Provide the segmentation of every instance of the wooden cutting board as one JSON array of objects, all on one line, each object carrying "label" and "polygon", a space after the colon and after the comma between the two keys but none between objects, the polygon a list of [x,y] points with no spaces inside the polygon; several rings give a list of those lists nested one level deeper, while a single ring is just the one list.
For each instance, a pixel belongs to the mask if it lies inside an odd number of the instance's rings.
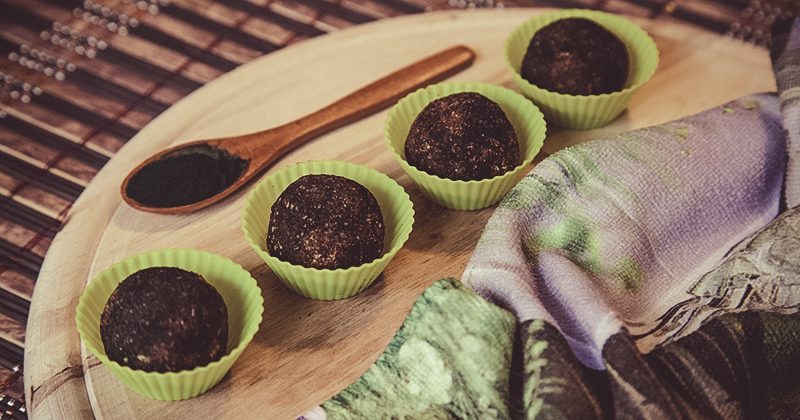
[{"label": "wooden cutting board", "polygon": [[[284,288],[244,240],[240,230],[240,212],[248,189],[207,210],[188,216],[162,216],[137,212],[121,203],[118,188],[125,174],[146,156],[173,144],[200,138],[230,136],[274,126],[310,112],[398,68],[454,44],[467,44],[479,54],[475,65],[452,79],[484,81],[513,87],[501,53],[505,37],[517,25],[542,9],[518,9],[502,11],[444,12],[386,20],[314,39],[256,60],[220,78],[187,97],[148,125],[99,173],[74,206],[61,233],[52,244],[37,284],[29,320],[25,362],[28,405],[35,418],[160,418],[287,418],[296,416],[352,383],[377,359],[424,288],[441,277],[459,277],[492,210],[457,212],[440,208],[425,199],[405,175],[385,147],[382,135],[385,111],[319,138],[285,157],[275,168],[298,161],[329,159],[348,160],[380,170],[397,180],[412,195],[417,219],[410,239],[378,281],[357,297],[332,303],[305,299]],[[73,318],[77,299],[88,279],[106,266],[137,252],[166,247],[192,247],[226,255],[252,272],[264,292],[265,312],[260,331],[226,378],[206,395],[182,402],[153,402],[130,391],[80,345]],[[628,112],[607,128],[584,132],[568,132],[550,128],[544,150],[549,153],[594,136],[670,121],[748,94],[775,89],[767,51],[683,25],[662,21],[638,21],[653,35],[661,52],[661,64],[654,78],[636,95]]]}]

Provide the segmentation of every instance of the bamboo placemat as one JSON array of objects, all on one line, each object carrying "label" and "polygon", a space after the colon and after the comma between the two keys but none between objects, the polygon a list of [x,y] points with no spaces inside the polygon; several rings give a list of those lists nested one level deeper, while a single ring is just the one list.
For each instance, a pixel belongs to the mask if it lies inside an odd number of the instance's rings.
[{"label": "bamboo placemat", "polygon": [[95,174],[136,132],[169,106],[207,82],[245,62],[300,41],[346,27],[398,15],[453,8],[515,7],[520,6],[587,7],[654,19],[675,19],[760,45],[769,43],[769,27],[777,18],[793,16],[800,6],[793,0],[754,1],[742,0],[675,1],[657,0],[192,0],[0,0],[0,393],[0,418],[23,418],[21,367],[28,308],[38,272],[51,240],[69,215],[69,208]]}]

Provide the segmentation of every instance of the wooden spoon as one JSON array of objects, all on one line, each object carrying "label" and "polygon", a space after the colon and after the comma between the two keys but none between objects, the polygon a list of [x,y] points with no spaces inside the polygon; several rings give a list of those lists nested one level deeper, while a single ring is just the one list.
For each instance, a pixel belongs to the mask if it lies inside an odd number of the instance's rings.
[{"label": "wooden spoon", "polygon": [[[395,72],[311,114],[289,123],[263,131],[239,136],[190,142],[167,149],[147,159],[130,172],[121,185],[121,194],[125,202],[139,210],[163,214],[178,214],[192,212],[214,204],[235,191],[286,153],[318,136],[367,116],[393,104],[407,94],[430,83],[444,79],[471,65],[475,58],[475,53],[466,46],[456,46],[433,55]],[[141,203],[128,195],[128,185],[132,177],[145,166],[180,150],[179,154],[192,153],[191,148],[203,149],[204,145],[221,149],[246,161],[246,166],[238,178],[222,191],[199,202],[172,207],[157,207]]]}]

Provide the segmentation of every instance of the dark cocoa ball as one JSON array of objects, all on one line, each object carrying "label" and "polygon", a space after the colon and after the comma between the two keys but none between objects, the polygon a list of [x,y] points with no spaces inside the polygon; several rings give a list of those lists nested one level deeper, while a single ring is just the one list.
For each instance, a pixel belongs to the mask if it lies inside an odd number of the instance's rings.
[{"label": "dark cocoa ball", "polygon": [[267,245],[269,253],[281,260],[306,267],[321,269],[332,269],[353,267],[375,260],[382,255],[384,240],[384,230],[383,217],[378,202],[369,190],[355,181],[337,175],[306,175],[293,182],[280,195],[271,208],[267,237]]},{"label": "dark cocoa ball", "polygon": [[170,372],[190,369],[208,364],[221,358],[226,352],[228,332],[228,317],[226,305],[219,293],[198,274],[172,267],[155,267],[141,270],[129,276],[119,284],[106,303],[100,322],[100,333],[108,358],[122,365],[145,371]]},{"label": "dark cocoa ball", "polygon": [[405,143],[405,158],[409,164],[427,173],[454,180],[474,180],[487,179],[507,172],[520,164],[519,143],[513,126],[500,106],[483,95],[471,92],[454,94],[432,101],[418,114],[412,124]]},{"label": "dark cocoa ball", "polygon": [[521,76],[532,84],[549,91],[573,95],[595,95],[623,90],[628,77],[629,57],[625,44],[613,34],[601,26],[590,20],[582,18],[565,18],[550,24],[536,32],[529,45],[521,66]]}]

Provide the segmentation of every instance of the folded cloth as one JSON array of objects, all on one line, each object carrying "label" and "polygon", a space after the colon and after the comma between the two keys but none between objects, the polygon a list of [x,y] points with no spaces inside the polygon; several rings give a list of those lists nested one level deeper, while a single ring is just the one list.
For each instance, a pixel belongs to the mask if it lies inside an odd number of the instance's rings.
[{"label": "folded cloth", "polygon": [[[800,394],[800,316],[797,312],[800,298],[800,206],[787,212],[725,260],[721,266],[704,276],[686,295],[692,297],[670,309],[654,329],[643,335],[631,335],[625,327],[612,334],[602,343],[601,356],[603,364],[600,370],[591,369],[572,355],[569,339],[548,321],[536,319],[521,323],[519,331],[523,344],[523,377],[518,381],[523,388],[521,414],[528,418],[563,416],[567,418],[796,418]],[[661,345],[642,352],[642,341],[661,335]],[[537,352],[527,350],[536,347],[543,349]]]},{"label": "folded cloth", "polygon": [[603,369],[602,348],[607,339],[625,325],[637,332],[686,297],[686,291],[705,273],[714,268],[734,245],[764,226],[778,214],[784,174],[785,146],[778,100],[772,95],[751,96],[669,124],[637,130],[565,149],[544,160],[510,192],[490,220],[463,277],[463,282],[490,300],[513,311],[521,323],[533,319],[542,319],[559,328],[582,363],[596,369]]},{"label": "folded cloth", "polygon": [[511,314],[489,303],[454,280],[442,280],[429,287],[415,304],[403,326],[378,360],[360,379],[322,406],[330,418],[474,418],[479,415],[498,418],[509,418],[511,356],[516,325]]},{"label": "folded cloth", "polygon": [[[777,34],[773,56],[780,95],[752,95],[677,121],[589,142],[559,152],[544,160],[508,194],[490,219],[461,281],[479,295],[516,315],[517,329],[512,359],[504,351],[511,341],[505,312],[478,306],[475,294],[452,282],[438,283],[427,290],[377,363],[356,383],[308,414],[315,417],[504,418],[610,418],[783,418],[796,417],[800,397],[800,247],[800,207],[780,212],[800,200],[800,142],[800,30],[800,24],[782,25],[791,35]],[[413,347],[418,369],[401,363],[403,348]],[[482,309],[464,311],[464,301]],[[498,378],[510,380],[507,390],[499,385]],[[435,317],[453,310],[459,316]]]},{"label": "folded cloth", "polygon": [[785,190],[786,204],[789,208],[800,205],[800,38],[797,34],[800,30],[800,20],[782,20],[775,23],[772,35],[773,42],[771,54],[783,110],[783,122],[787,139],[787,173],[785,181]]}]

